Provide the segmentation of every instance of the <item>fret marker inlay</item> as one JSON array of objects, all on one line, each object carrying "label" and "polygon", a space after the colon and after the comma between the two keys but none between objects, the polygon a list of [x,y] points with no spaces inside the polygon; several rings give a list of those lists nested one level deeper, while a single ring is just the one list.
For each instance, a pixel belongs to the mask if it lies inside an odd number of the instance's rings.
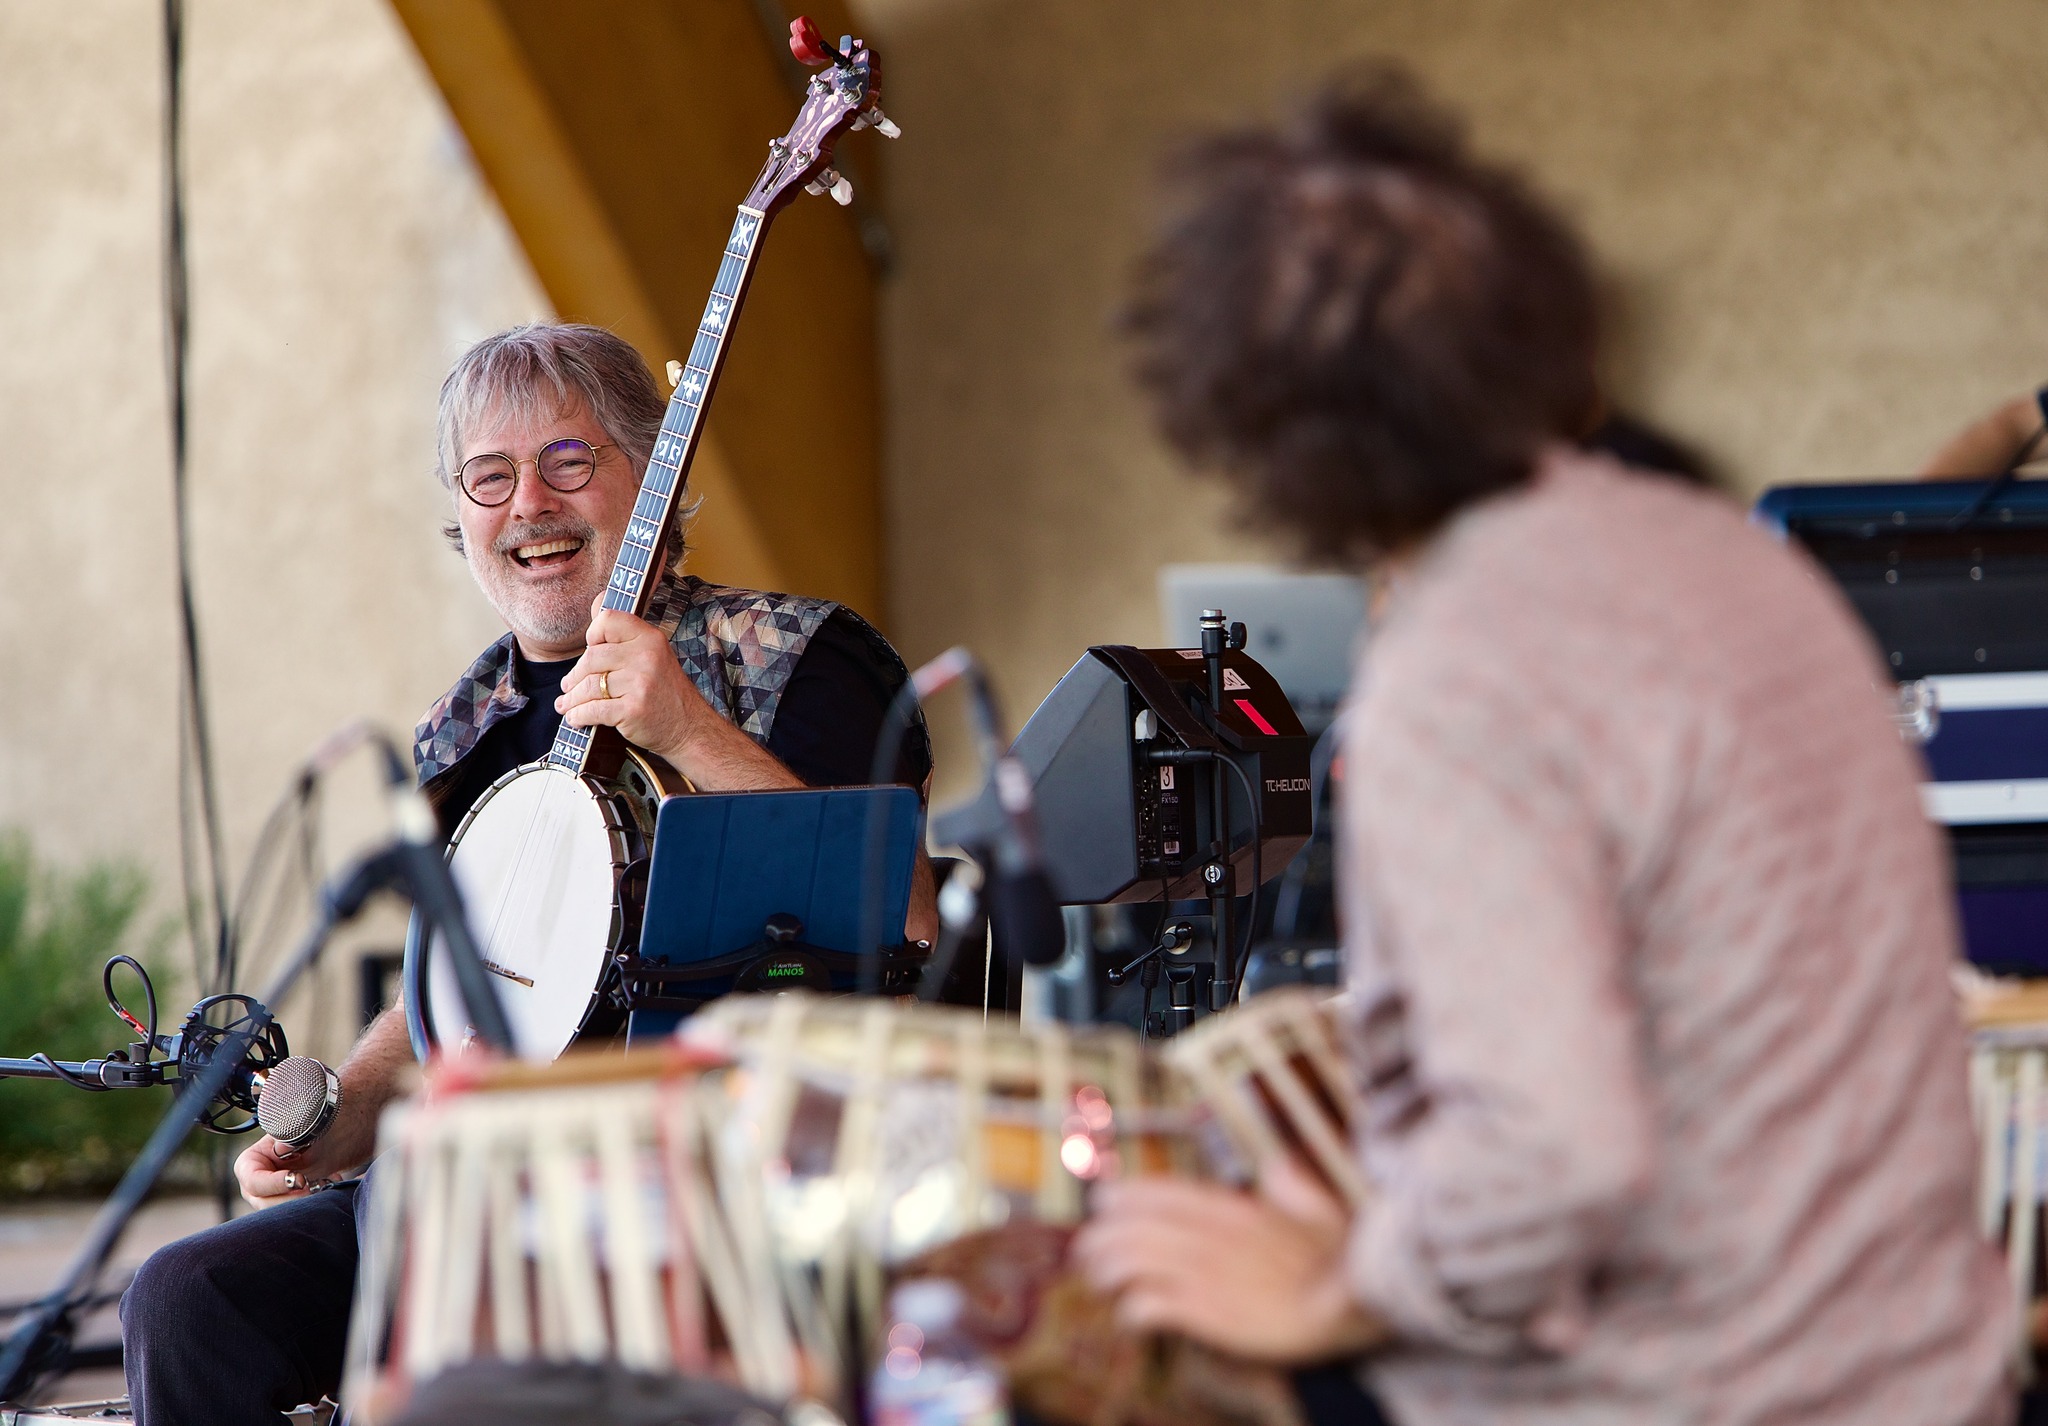
[{"label": "fret marker inlay", "polygon": [[[723,358],[726,334],[749,280],[756,242],[764,222],[762,215],[743,208],[737,217],[695,341],[673,393],[602,601],[605,608],[640,614],[647,589],[659,572],[652,568],[656,551],[695,452],[701,402],[708,396]],[[589,731],[562,724],[547,760],[570,773],[583,773],[593,740]]]}]

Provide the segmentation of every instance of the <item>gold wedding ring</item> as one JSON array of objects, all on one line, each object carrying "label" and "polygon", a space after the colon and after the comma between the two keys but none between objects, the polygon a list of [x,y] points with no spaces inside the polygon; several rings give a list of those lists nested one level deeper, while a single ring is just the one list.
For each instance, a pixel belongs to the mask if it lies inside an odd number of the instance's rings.
[{"label": "gold wedding ring", "polygon": [[608,671],[600,672],[598,685],[599,697],[609,701],[613,696],[609,688],[608,677]]}]

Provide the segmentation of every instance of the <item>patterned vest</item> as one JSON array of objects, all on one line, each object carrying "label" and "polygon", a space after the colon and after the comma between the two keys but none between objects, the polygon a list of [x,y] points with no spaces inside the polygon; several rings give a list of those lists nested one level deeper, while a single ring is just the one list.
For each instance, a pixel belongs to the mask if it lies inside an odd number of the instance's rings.
[{"label": "patterned vest", "polygon": [[[655,588],[645,618],[667,636],[680,664],[710,704],[760,744],[767,742],[784,689],[816,630],[841,606],[829,601],[711,585],[693,576],[670,576]],[[492,726],[526,706],[527,695],[517,684],[513,634],[508,633],[487,649],[429,710],[416,728],[414,753],[420,786],[432,797]],[[902,660],[879,632],[848,610],[878,659],[901,679],[909,677]]]}]

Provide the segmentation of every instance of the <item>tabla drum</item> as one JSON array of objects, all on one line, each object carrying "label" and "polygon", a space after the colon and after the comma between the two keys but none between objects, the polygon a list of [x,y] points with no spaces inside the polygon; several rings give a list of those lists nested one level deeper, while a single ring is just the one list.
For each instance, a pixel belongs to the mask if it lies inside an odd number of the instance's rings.
[{"label": "tabla drum", "polygon": [[1285,1375],[1185,1343],[1138,1338],[1116,1327],[1112,1302],[1096,1294],[1066,1261],[1090,1183],[1121,1175],[1195,1172],[1191,1109],[1173,1102],[1161,1069],[1130,1030],[1115,1026],[1024,1025],[966,1009],[793,995],[725,999],[702,1010],[682,1031],[687,1042],[735,1061],[728,1083],[739,1107],[734,1120],[758,1146],[770,1222],[784,1249],[812,1264],[828,1312],[854,1323],[847,1358],[869,1360],[879,1335],[879,1304],[888,1285],[939,1276],[959,1283],[967,1301],[962,1327],[1004,1370],[1013,1403],[1033,1419],[1062,1426],[1299,1426],[1299,1413]]},{"label": "tabla drum", "polygon": [[1085,1181],[1104,1172],[1165,1171],[1176,1162],[1168,1136],[1146,1118],[1155,1076],[1127,1031],[1053,1028],[1029,1031],[967,1011],[792,994],[728,998],[697,1014],[684,1038],[652,1051],[570,1054],[554,1065],[439,1066],[421,1096],[385,1115],[343,1397],[362,1421],[386,1420],[415,1383],[473,1359],[617,1362],[635,1371],[718,1376],[772,1403],[807,1399],[846,1410],[891,1268],[936,1245],[1009,1220],[1078,1222]]},{"label": "tabla drum", "polygon": [[706,1007],[682,1027],[682,1040],[706,1054],[730,1058],[735,1120],[758,1147],[762,1192],[780,1250],[815,1267],[829,1310],[853,1313],[860,1330],[874,1326],[887,1270],[943,1242],[1015,1220],[1067,1225],[1080,1221],[1085,1183],[1106,1174],[1168,1171],[1192,1161],[1175,1147],[1180,1117],[1162,1107],[1156,1068],[1148,1063],[1135,1036],[1119,1027],[1026,1026],[959,1008],[790,993],[726,998]]},{"label": "tabla drum", "polygon": [[1174,1101],[1161,1066],[1121,1027],[1024,1026],[967,1010],[792,993],[715,1001],[660,1050],[572,1054],[553,1065],[438,1066],[420,1097],[385,1114],[343,1393],[354,1420],[389,1423],[418,1384],[462,1363],[616,1363],[633,1372],[705,1376],[735,1384],[790,1416],[849,1417],[893,1281],[934,1274],[958,1277],[1011,1376],[1018,1406],[1051,1423],[1291,1426],[1290,1401],[1278,1375],[1186,1346],[1119,1337],[1109,1307],[1065,1266],[1065,1239],[1083,1215],[1089,1182],[1118,1174],[1197,1172],[1193,1108]]},{"label": "tabla drum", "polygon": [[1972,975],[1963,980],[1963,1011],[1972,1031],[1970,1089],[1979,1147],[1977,1215],[1980,1232],[2003,1248],[2014,1306],[2023,1330],[2015,1346],[2015,1363],[2023,1381],[2033,1378],[2035,1350],[2048,1336],[2048,1316],[2039,1305],[2043,1199],[2048,1197],[2048,984],[2037,982],[1999,982]]},{"label": "tabla drum", "polygon": [[1283,1156],[1303,1160],[1356,1212],[1369,1193],[1350,1143],[1359,1116],[1356,1089],[1343,1049],[1342,1030],[1350,1002],[1342,993],[1305,986],[1275,989],[1201,1021],[1166,1043],[1162,1055],[1184,1099],[1199,1106],[1208,1120],[1209,1169],[1227,1179],[1250,1180]]},{"label": "tabla drum", "polygon": [[734,1176],[746,1160],[717,1144],[729,1116],[716,1075],[678,1046],[627,1054],[573,1053],[552,1066],[438,1067],[420,1096],[385,1113],[348,1351],[343,1395],[355,1420],[374,1423],[401,1409],[413,1383],[474,1360],[616,1362],[632,1371],[718,1377],[774,1402],[833,1392],[841,1376],[836,1344],[801,1277],[783,1271],[767,1244],[758,1191]]}]

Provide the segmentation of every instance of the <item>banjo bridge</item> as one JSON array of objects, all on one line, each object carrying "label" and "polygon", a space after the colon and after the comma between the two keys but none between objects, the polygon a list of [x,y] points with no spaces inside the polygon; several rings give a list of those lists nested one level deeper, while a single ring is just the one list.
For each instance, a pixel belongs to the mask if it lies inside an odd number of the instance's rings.
[{"label": "banjo bridge", "polygon": [[487,958],[480,958],[481,964],[486,971],[512,981],[530,989],[536,984],[533,979],[518,973]]}]

